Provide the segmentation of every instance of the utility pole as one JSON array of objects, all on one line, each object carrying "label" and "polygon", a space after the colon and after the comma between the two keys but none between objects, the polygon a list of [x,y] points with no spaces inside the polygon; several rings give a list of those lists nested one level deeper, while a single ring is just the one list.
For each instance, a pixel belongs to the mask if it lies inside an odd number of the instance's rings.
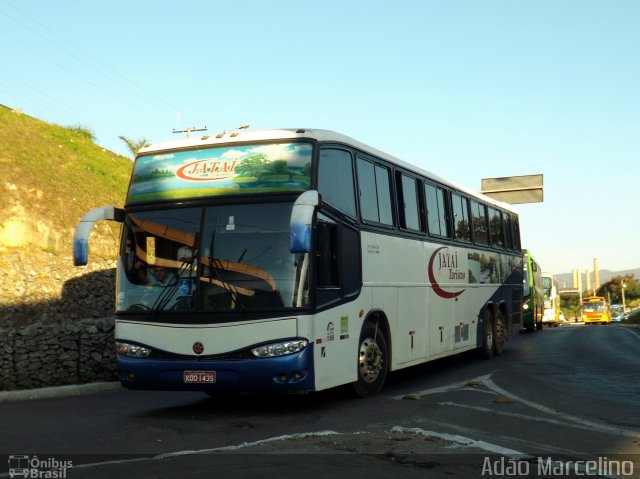
[{"label": "utility pole", "polygon": [[622,278],[621,280],[621,289],[622,297],[623,315],[625,312],[625,296],[624,289],[626,288],[626,284]]}]

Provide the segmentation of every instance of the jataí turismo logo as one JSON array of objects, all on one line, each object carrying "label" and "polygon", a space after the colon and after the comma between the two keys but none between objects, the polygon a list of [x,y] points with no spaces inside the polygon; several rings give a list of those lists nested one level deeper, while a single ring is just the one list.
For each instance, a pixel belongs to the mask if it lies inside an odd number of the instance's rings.
[{"label": "jata\u00ed turismo logo", "polygon": [[232,177],[239,160],[228,160],[204,159],[188,163],[180,167],[175,173],[179,178],[190,181],[212,181],[226,179]]},{"label": "jata\u00ed turismo logo", "polygon": [[428,275],[434,291],[438,296],[448,299],[455,298],[463,293],[465,289],[454,291],[446,291],[439,283],[439,281],[454,282],[458,283],[462,280],[466,280],[466,272],[459,270],[458,253],[455,251],[451,251],[448,247],[444,246],[439,248],[434,251],[430,258],[428,266]]}]

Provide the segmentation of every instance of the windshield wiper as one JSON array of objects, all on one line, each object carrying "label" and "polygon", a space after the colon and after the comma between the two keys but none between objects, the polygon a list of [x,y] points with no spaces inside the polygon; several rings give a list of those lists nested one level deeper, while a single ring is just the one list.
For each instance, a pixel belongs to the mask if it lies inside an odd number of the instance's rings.
[{"label": "windshield wiper", "polygon": [[218,281],[215,284],[219,283],[222,288],[231,295],[232,305],[238,305],[246,313],[247,309],[240,298],[240,294],[238,288],[226,281],[222,274],[224,268],[220,260],[215,255],[215,238],[216,232],[214,227],[211,235],[208,261],[209,259],[209,283],[213,284],[213,279],[212,272],[216,275]]},{"label": "windshield wiper", "polygon": [[193,270],[193,258],[197,258],[198,242],[198,234],[196,233],[193,244],[191,245],[192,255],[183,259],[171,283],[165,287],[161,293],[159,294],[151,308],[150,317],[153,318],[156,312],[164,309],[174,296],[176,290],[179,286],[180,279],[188,269],[188,277],[191,278]]}]

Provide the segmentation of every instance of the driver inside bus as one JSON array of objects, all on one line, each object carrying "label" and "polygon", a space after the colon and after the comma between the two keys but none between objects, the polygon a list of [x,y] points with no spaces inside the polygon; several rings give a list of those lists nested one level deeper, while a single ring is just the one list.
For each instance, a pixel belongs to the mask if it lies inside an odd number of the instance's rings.
[{"label": "driver inside bus", "polygon": [[155,265],[149,268],[148,277],[148,284],[152,286],[167,286],[172,285],[175,281],[175,275],[166,268],[162,266]]},{"label": "driver inside bus", "polygon": [[158,265],[147,265],[145,268],[145,264],[140,261],[135,263],[134,268],[139,279],[143,283],[149,286],[167,286],[172,285],[175,281],[175,275],[165,267]]}]

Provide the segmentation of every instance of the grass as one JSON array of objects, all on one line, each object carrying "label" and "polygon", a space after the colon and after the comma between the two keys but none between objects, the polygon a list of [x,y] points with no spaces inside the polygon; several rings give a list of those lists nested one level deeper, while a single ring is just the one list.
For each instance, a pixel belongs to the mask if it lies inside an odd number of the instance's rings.
[{"label": "grass", "polygon": [[98,206],[107,205],[123,206],[132,166],[132,160],[104,149],[94,143],[94,134],[88,127],[82,126],[65,127],[47,123],[24,114],[18,114],[9,109],[0,108],[0,167],[3,179],[0,189],[0,199],[5,204],[20,204],[30,219],[46,222],[57,230],[66,231],[75,227],[80,217],[87,211]]}]

